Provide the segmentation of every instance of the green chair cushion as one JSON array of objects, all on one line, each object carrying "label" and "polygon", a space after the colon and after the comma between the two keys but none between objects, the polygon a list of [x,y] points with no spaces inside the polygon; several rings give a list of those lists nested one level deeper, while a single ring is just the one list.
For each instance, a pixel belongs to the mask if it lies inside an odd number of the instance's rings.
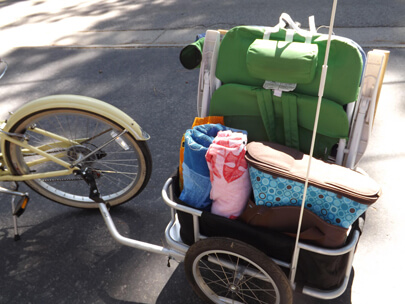
[{"label": "green chair cushion", "polygon": [[[284,92],[281,97],[274,96],[273,91],[251,86],[235,84],[225,84],[215,91],[211,99],[209,115],[216,116],[224,116],[225,125],[232,128],[242,129],[248,131],[248,141],[272,141],[298,149],[305,153],[309,152],[317,105],[317,98],[293,92],[288,93]],[[347,116],[342,106],[328,99],[323,98],[318,125],[314,156],[321,158],[327,158],[333,146],[342,138],[348,138],[349,124]]]},{"label": "green chair cushion", "polygon": [[289,42],[270,40],[256,39],[249,47],[247,51],[246,62],[249,73],[252,77],[259,78],[264,80],[287,83],[297,83],[306,84],[311,82],[314,77],[317,65],[318,46],[315,44],[296,42]]},{"label": "green chair cushion", "polygon": [[[356,100],[358,94],[363,62],[361,54],[357,47],[352,44],[349,40],[335,36],[332,37],[328,66],[328,71],[324,93],[324,97],[334,101],[341,105],[344,105]],[[265,27],[244,26],[240,26],[229,30],[222,40],[219,52],[216,73],[216,77],[224,83],[234,83],[261,87],[265,81],[256,74],[252,75],[249,71],[247,62],[248,52],[249,49],[256,39],[262,39],[265,31]],[[321,72],[324,59],[327,41],[327,35],[317,34],[312,37],[312,44],[317,45],[318,49],[317,63],[313,79],[308,83],[299,83],[294,91],[295,92],[313,96],[317,96],[318,94]],[[286,29],[281,29],[277,32],[271,34],[271,40],[284,41],[286,34]],[[305,43],[305,38],[295,34],[293,42]],[[294,76],[291,75],[292,82]]]}]

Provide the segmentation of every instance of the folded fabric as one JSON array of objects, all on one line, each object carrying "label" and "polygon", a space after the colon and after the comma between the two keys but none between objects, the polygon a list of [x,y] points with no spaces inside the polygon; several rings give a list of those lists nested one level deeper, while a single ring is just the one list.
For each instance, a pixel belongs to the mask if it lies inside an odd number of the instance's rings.
[{"label": "folded fabric", "polygon": [[[209,124],[218,124],[224,125],[224,118],[221,116],[208,116],[206,117],[195,117],[193,124],[191,128],[192,128],[198,125]],[[179,182],[180,190],[183,190],[183,169],[182,167],[184,159],[185,136],[186,135],[183,135],[181,142],[179,157]]]},{"label": "folded fabric", "polygon": [[210,194],[211,186],[209,169],[205,159],[205,155],[209,147],[219,131],[228,130],[229,128],[219,124],[203,124],[205,125],[200,125],[186,131],[185,136],[184,159],[182,166],[183,170],[183,190],[179,198],[191,206],[201,209],[209,210],[211,203]]},{"label": "folded fabric", "polygon": [[212,187],[210,192],[210,196],[213,201],[211,211],[212,213],[229,218],[236,218],[241,214],[245,207],[248,200],[251,189],[250,179],[249,177],[247,163],[245,159],[245,151],[247,142],[247,138],[246,134],[229,131],[219,131],[216,137],[206,153],[206,159],[210,173],[210,178]]}]

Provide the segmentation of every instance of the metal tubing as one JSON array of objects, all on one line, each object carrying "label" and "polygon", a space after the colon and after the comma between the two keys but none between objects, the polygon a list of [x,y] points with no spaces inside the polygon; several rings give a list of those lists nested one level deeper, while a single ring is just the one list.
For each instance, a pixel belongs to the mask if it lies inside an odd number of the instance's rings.
[{"label": "metal tubing", "polygon": [[173,182],[172,178],[169,178],[164,185],[164,186],[162,190],[162,195],[163,199],[168,206],[174,209],[188,213],[200,217],[202,213],[202,211],[189,207],[178,204],[169,198],[168,193],[169,186],[171,186],[172,180]]},{"label": "metal tubing", "polygon": [[338,297],[344,293],[347,287],[349,279],[349,277],[345,277],[343,282],[341,286],[338,288],[334,290],[330,291],[324,291],[313,288],[308,287],[304,287],[302,291],[303,294],[313,297],[325,300],[334,299]]},{"label": "metal tubing", "polygon": [[350,243],[354,245],[353,246],[349,254],[349,258],[348,258],[345,276],[344,280],[340,286],[340,287],[334,290],[326,291],[319,290],[312,288],[308,287],[304,287],[302,291],[302,293],[310,296],[315,297],[326,300],[333,299],[337,298],[338,297],[344,293],[348,285],[350,278],[351,271],[353,262],[355,249],[355,245],[359,238],[360,234],[357,230],[353,240],[356,242],[352,242]]},{"label": "metal tubing", "polygon": [[346,145],[346,139],[342,138],[339,141],[338,148],[337,152],[336,159],[335,163],[339,165],[343,165],[344,153],[345,153]]},{"label": "metal tubing", "polygon": [[[188,251],[189,246],[185,245],[181,240],[179,228],[178,229],[179,224],[177,220],[176,211],[172,208],[170,208],[171,214],[171,220],[168,224],[165,230],[165,238],[170,248],[173,248],[178,251],[184,254]],[[168,195],[169,199],[173,200],[173,191],[172,187],[169,187],[169,193]],[[174,230],[173,234],[175,234],[173,237],[172,232]]]},{"label": "metal tubing", "polygon": [[18,175],[13,175],[9,172],[8,171],[9,174],[0,175],[0,181],[15,181],[15,182],[31,180],[36,179],[42,179],[56,177],[66,176],[72,174],[75,169],[73,168],[70,169],[55,171],[41,173],[37,173]]},{"label": "metal tubing", "polygon": [[242,276],[246,274],[250,276],[264,281],[271,282],[271,278],[268,277],[261,273],[259,273],[255,270],[251,269],[250,267],[238,266],[234,263],[229,262],[224,260],[217,257],[214,258],[212,255],[208,255],[208,261],[214,264],[221,266],[221,268],[225,267],[235,273],[235,274],[241,272]]},{"label": "metal tubing", "polygon": [[34,152],[64,167],[68,169],[71,168],[71,164],[51,155],[50,154],[30,145],[29,145],[27,141],[22,142],[11,137],[7,136],[7,137],[0,133],[0,138],[4,141],[8,141],[19,146],[24,148],[32,152]]},{"label": "metal tubing", "polygon": [[115,141],[115,139],[119,137],[128,132],[127,130],[123,130],[121,133],[114,137],[110,139],[110,140],[98,147],[90,153],[85,156],[82,158],[75,161],[71,166],[71,167],[75,167],[78,164],[89,158],[89,157],[93,155],[111,143]]},{"label": "metal tubing", "polygon": [[329,249],[315,246],[307,244],[301,243],[299,243],[299,247],[302,249],[316,253],[329,256],[337,256],[345,254],[355,249],[355,247],[360,236],[360,232],[356,229],[353,233],[353,238],[350,243],[345,246],[341,248],[335,249]]},{"label": "metal tubing", "polygon": [[274,258],[270,257],[273,261],[274,262],[278,265],[282,267],[290,269],[291,267],[291,263],[288,263]]},{"label": "metal tubing", "polygon": [[359,146],[361,139],[363,130],[364,121],[366,120],[367,110],[370,104],[371,100],[369,97],[364,97],[362,96],[359,101],[359,105],[358,114],[355,122],[354,129],[350,144],[350,148],[347,158],[346,167],[353,168],[355,167]]},{"label": "metal tubing", "polygon": [[201,237],[199,230],[199,217],[201,216],[202,212],[202,211],[189,207],[181,205],[176,203],[172,200],[173,196],[171,185],[172,185],[173,179],[169,178],[164,185],[162,191],[162,195],[163,199],[165,202],[170,208],[191,214],[193,217],[193,228],[194,242],[197,242]]},{"label": "metal tubing", "polygon": [[193,215],[193,226],[194,238],[194,242],[196,242],[200,240],[199,225],[199,217],[195,215]]},{"label": "metal tubing", "polygon": [[[179,235],[177,239],[174,239],[170,231],[178,229],[176,227],[177,224],[179,224],[175,221],[170,221],[165,230],[165,235],[166,241],[170,247],[184,254],[184,257],[189,248],[190,247],[186,245],[182,242]],[[178,231],[174,233],[178,234]],[[183,261],[181,260],[182,261],[177,261],[179,262]]]},{"label": "metal tubing", "polygon": [[[202,211],[189,207],[181,205],[176,203],[172,200],[173,194],[171,190],[172,189],[171,187],[173,180],[172,178],[169,178],[164,185],[163,189],[162,190],[162,196],[166,204],[173,209],[188,213],[192,215],[193,217],[193,228],[194,242],[197,242],[201,237],[199,230],[199,217],[201,216],[202,212]],[[168,194],[168,192],[170,194],[170,198]]]},{"label": "metal tubing", "polygon": [[[15,191],[2,187],[0,187],[0,193],[7,194],[15,196],[19,196],[21,197],[29,195],[26,193]],[[13,199],[14,201],[14,196]]]},{"label": "metal tubing", "polygon": [[361,233],[357,230],[355,230],[351,242],[345,246],[341,248],[337,249],[326,249],[318,247],[300,243],[300,248],[302,249],[311,251],[319,254],[331,256],[336,256],[345,254],[349,253],[349,257],[347,263],[345,277],[342,283],[337,289],[325,291],[305,286],[302,291],[302,293],[310,296],[325,300],[334,299],[338,297],[344,293],[347,287],[350,277],[354,256],[355,249],[358,242]]},{"label": "metal tubing", "polygon": [[123,245],[143,250],[150,252],[168,256],[174,258],[175,260],[182,261],[184,258],[184,254],[178,252],[174,250],[148,243],[128,238],[121,235],[116,228],[114,223],[106,206],[104,203],[98,203],[99,209],[110,232],[113,238],[119,243]]}]

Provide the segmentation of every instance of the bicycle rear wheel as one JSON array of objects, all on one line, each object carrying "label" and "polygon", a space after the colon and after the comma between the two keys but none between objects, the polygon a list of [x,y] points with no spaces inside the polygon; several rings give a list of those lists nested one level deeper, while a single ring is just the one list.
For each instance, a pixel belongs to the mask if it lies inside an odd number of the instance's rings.
[{"label": "bicycle rear wheel", "polygon": [[[78,165],[83,169],[88,168],[94,177],[103,199],[113,206],[124,203],[140,193],[147,183],[150,177],[152,169],[151,154],[145,141],[138,141],[117,121],[113,121],[99,114],[80,109],[64,108],[50,108],[27,115],[14,124],[9,131],[14,133],[25,134],[29,139],[29,144],[61,159],[69,163]],[[54,201],[70,206],[84,208],[96,208],[97,204],[89,198],[89,186],[81,177],[73,175],[51,178],[28,180],[24,182],[38,193]],[[4,153],[11,172],[18,175],[33,173],[42,173],[63,170],[62,166],[50,161],[45,161],[44,157],[26,150],[10,142],[6,142]],[[65,139],[69,139],[68,145]]]}]

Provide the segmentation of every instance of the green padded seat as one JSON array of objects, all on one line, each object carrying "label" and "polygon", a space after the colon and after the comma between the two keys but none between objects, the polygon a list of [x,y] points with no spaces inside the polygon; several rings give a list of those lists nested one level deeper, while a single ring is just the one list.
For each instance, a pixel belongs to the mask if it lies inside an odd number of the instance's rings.
[{"label": "green padded seat", "polygon": [[[264,89],[259,87],[236,84],[225,84],[214,92],[211,101],[209,114],[215,116],[219,115],[224,116],[225,125],[232,128],[247,130],[249,141],[268,141],[280,143],[297,149],[305,153],[309,153],[312,134],[318,98],[294,92],[283,93],[281,97],[274,96],[273,91]],[[349,123],[343,107],[330,100],[323,98],[318,127],[314,155],[316,157],[326,159],[330,154],[333,146],[342,138],[347,138],[349,131]]]},{"label": "green padded seat", "polygon": [[[324,97],[333,101],[341,105],[345,105],[356,100],[358,94],[363,64],[361,53],[349,40],[341,37],[333,36],[332,38],[328,66],[328,73],[325,86]],[[249,49],[256,39],[262,39],[266,28],[264,27],[244,26],[240,26],[229,30],[222,40],[219,52],[216,73],[216,77],[225,84],[232,83],[261,87],[266,79],[253,76],[249,71],[247,59]],[[298,83],[295,92],[317,97],[318,92],[322,67],[325,56],[325,52],[327,41],[327,35],[315,34],[312,38],[312,43],[318,46],[316,69],[312,80],[308,83]],[[281,29],[277,32],[271,34],[270,39],[284,41],[286,36],[286,29]],[[305,43],[305,38],[295,33],[293,42]]]}]

